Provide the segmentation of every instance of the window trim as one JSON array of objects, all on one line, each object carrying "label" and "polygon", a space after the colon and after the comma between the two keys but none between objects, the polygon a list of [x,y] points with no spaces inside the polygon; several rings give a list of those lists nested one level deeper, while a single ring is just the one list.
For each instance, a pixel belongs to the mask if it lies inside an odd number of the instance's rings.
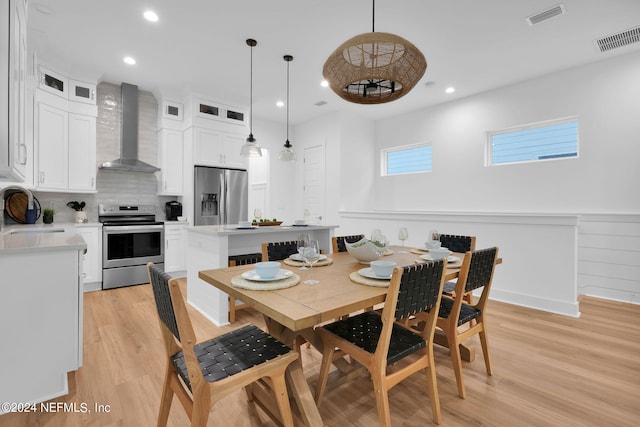
[{"label": "window trim", "polygon": [[[510,165],[544,162],[550,161],[575,159],[579,158],[580,151],[579,130],[579,123],[577,115],[563,118],[554,119],[505,128],[486,132],[485,153],[485,166],[490,167]],[[531,129],[535,129],[576,122],[576,152],[575,156],[550,156],[547,158],[542,158],[527,160],[498,163],[493,163],[492,158],[492,136]]]},{"label": "window trim", "polygon": [[[433,169],[433,148],[432,143],[426,142],[418,143],[396,146],[385,148],[380,150],[381,155],[380,160],[381,165],[380,173],[382,177],[401,176],[418,174],[431,173]],[[400,173],[390,174],[388,173],[387,160],[389,152],[393,152],[407,150],[422,147],[431,147],[431,153],[432,157],[431,162],[431,170],[426,170]]]}]

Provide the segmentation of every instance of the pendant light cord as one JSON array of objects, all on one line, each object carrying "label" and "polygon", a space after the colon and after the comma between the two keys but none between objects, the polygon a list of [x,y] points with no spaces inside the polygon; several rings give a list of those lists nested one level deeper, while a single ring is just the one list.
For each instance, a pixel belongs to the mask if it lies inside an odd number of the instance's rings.
[{"label": "pendant light cord", "polygon": [[288,144],[289,138],[289,84],[290,86],[289,79],[289,69],[290,61],[287,61],[287,101],[286,99],[287,105],[287,118],[286,116],[287,124],[287,135],[286,140]]},{"label": "pendant light cord", "polygon": [[250,98],[250,115],[249,119],[250,123],[250,135],[254,135],[252,133],[252,105],[253,83],[252,73],[253,67],[253,45],[250,45]]},{"label": "pendant light cord", "polygon": [[373,5],[372,18],[372,33],[375,32],[375,0],[372,0]]}]

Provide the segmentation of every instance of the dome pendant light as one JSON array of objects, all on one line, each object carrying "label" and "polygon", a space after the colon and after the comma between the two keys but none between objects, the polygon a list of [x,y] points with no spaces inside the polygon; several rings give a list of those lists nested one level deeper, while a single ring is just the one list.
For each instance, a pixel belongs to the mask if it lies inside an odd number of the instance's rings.
[{"label": "dome pendant light", "polygon": [[423,76],[427,68],[427,64],[424,56],[415,45],[403,38],[393,34],[387,33],[375,32],[375,0],[373,0],[373,17],[372,32],[358,35],[348,40],[338,47],[329,57],[323,66],[323,76],[333,91],[342,98],[350,102],[362,104],[379,104],[393,101],[407,94]]},{"label": "dome pendant light", "polygon": [[295,161],[297,157],[295,152],[289,140],[289,85],[289,67],[290,63],[294,58],[290,55],[286,55],[282,58],[287,62],[287,86],[286,105],[287,113],[286,124],[287,128],[286,133],[286,141],[282,150],[279,154],[279,160],[286,161]]},{"label": "dome pendant light", "polygon": [[253,39],[247,39],[246,43],[251,49],[250,74],[250,102],[249,125],[250,131],[249,135],[246,140],[241,149],[241,156],[246,157],[262,157],[262,152],[261,148],[257,145],[256,140],[252,132],[252,106],[253,80],[252,76],[253,64],[253,47],[257,45],[257,41]]}]

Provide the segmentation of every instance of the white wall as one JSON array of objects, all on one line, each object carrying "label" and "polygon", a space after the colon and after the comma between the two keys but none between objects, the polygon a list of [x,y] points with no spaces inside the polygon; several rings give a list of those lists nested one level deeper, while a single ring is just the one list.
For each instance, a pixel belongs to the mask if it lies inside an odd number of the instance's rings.
[{"label": "white wall", "polygon": [[[340,228],[335,234],[370,233],[372,228],[382,228],[392,243],[397,243],[397,229],[401,224],[411,228],[408,244],[421,245],[432,227],[445,232],[477,235],[479,248],[497,244],[505,261],[497,270],[492,294],[494,298],[577,317],[578,276],[583,281],[590,264],[578,260],[579,221],[582,214],[627,214],[631,223],[640,222],[640,199],[635,187],[640,180],[640,119],[640,54],[636,53],[599,62],[396,117],[380,120],[369,126],[337,113],[295,127],[299,141],[315,140],[329,134],[327,145],[339,142],[338,159],[332,159],[333,164],[340,164],[338,190],[327,194],[327,222],[335,217]],[[579,158],[485,168],[485,132],[575,115],[579,122]],[[433,145],[433,172],[424,175],[379,177],[379,151],[387,146],[428,142]],[[604,274],[596,287],[581,282],[580,289],[596,295],[616,298],[615,281],[609,282]],[[640,293],[640,279],[625,283],[623,300]],[[636,237],[629,249],[632,254],[624,259],[637,259],[640,243]],[[631,276],[640,268],[636,261],[624,266]],[[368,151],[367,142],[373,127],[376,146]],[[605,239],[609,248],[616,245],[615,239]],[[615,263],[605,268],[604,272],[616,269]]]},{"label": "white wall", "polygon": [[[430,142],[433,147],[433,173],[420,175],[375,178],[377,206],[388,205],[401,210],[412,210],[510,212],[616,212],[640,212],[640,204],[635,187],[640,180],[640,119],[640,54],[634,54],[551,75],[435,107],[417,111],[402,117],[378,121],[376,128],[376,145],[378,149],[404,143]],[[577,115],[579,124],[579,158],[493,167],[484,167],[486,132],[520,125]],[[428,191],[428,199],[414,196],[417,188]]]}]

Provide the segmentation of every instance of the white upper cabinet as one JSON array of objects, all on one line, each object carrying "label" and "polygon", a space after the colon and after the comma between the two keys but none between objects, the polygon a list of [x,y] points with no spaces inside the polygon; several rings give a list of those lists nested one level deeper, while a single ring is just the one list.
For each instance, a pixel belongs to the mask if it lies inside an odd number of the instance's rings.
[{"label": "white upper cabinet", "polygon": [[[96,125],[97,107],[84,101],[80,102],[69,101],[58,93],[43,89],[41,84],[36,92],[35,141],[36,160],[35,165],[35,185],[37,189],[44,191],[58,191],[92,193],[96,191]],[[52,75],[49,69],[43,74]],[[56,74],[57,78],[62,76]]]},{"label": "white upper cabinet", "polygon": [[69,90],[68,97],[70,101],[79,102],[96,105],[96,85],[79,81],[73,80],[69,80]]},{"label": "white upper cabinet", "polygon": [[8,90],[0,90],[0,177],[24,182],[28,160],[32,154],[28,152],[25,131],[25,118],[27,105],[26,98],[26,81],[27,55],[26,34],[27,28],[25,4],[22,0],[1,1],[0,12],[0,57],[4,66],[0,67],[0,83]]},{"label": "white upper cabinet", "polygon": [[244,167],[243,159],[240,155],[241,148],[244,141],[244,135],[218,131],[206,128],[195,128],[193,133],[194,135],[194,155],[193,164],[198,165],[211,166]]},{"label": "white upper cabinet", "polygon": [[38,88],[44,91],[68,99],[69,93],[69,79],[54,71],[41,66],[40,65],[39,69]]},{"label": "white upper cabinet", "polygon": [[183,196],[183,161],[184,157],[183,150],[183,132],[179,130],[169,129],[161,129],[159,132],[158,163],[160,170],[158,184],[158,195],[170,195]]}]

